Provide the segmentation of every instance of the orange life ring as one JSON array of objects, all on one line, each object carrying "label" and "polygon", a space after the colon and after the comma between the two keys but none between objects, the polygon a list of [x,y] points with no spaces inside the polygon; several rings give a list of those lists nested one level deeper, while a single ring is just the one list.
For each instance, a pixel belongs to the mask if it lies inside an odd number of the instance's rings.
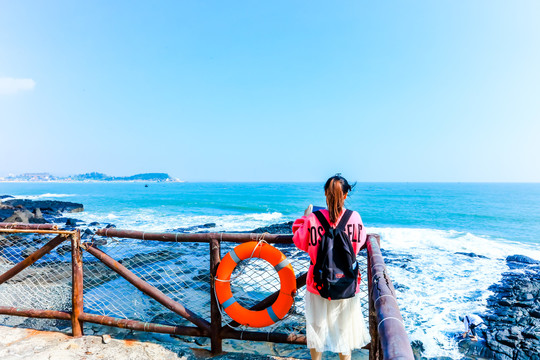
[{"label": "orange life ring", "polygon": [[[290,263],[283,253],[276,248],[264,242],[257,242],[253,241],[238,245],[234,249],[224,256],[217,270],[216,275],[215,288],[218,300],[227,314],[234,320],[240,324],[252,327],[263,327],[268,326],[280,320],[286,315],[293,304],[294,298],[296,291],[296,280],[293,269]],[[258,311],[250,310],[243,307],[237,302],[232,293],[230,283],[230,277],[233,271],[239,262],[251,257],[265,259],[275,268],[278,273],[281,287],[278,297],[271,307]]]}]

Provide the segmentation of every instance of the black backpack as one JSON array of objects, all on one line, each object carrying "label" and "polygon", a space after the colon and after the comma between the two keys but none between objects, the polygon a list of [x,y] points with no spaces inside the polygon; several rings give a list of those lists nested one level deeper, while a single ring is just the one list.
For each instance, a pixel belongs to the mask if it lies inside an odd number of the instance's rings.
[{"label": "black backpack", "polygon": [[355,253],[353,249],[351,241],[345,231],[345,227],[349,219],[352,214],[352,210],[346,210],[336,228],[331,228],[323,214],[319,211],[314,212],[314,214],[324,228],[324,233],[321,238],[319,245],[316,261],[313,268],[314,281],[314,285],[322,297],[330,300],[343,299],[354,297],[356,292],[359,270]]}]

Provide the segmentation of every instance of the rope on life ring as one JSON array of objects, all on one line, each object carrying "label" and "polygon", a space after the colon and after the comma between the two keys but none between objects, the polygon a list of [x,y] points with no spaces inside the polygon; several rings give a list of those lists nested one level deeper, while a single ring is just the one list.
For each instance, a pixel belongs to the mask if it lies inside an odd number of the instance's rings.
[{"label": "rope on life ring", "polygon": [[[292,266],[289,261],[281,251],[265,242],[261,241],[257,242],[253,241],[245,243],[239,245],[223,257],[217,270],[215,280],[215,288],[217,297],[219,302],[227,314],[234,320],[240,324],[252,327],[263,327],[268,326],[284,318],[294,303],[294,297],[296,293],[296,278]],[[280,291],[278,297],[271,307],[257,311],[246,309],[239,304],[234,297],[231,290],[230,279],[232,273],[239,262],[252,257],[262,259],[268,261],[278,273],[280,281]]]}]

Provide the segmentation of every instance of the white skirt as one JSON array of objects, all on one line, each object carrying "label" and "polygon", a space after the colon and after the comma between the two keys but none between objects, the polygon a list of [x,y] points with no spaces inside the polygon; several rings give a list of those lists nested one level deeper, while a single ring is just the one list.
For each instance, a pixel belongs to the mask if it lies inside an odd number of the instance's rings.
[{"label": "white skirt", "polygon": [[350,354],[352,350],[361,348],[370,342],[370,336],[363,317],[360,297],[358,294],[353,298],[331,301],[320,296],[306,291],[305,302],[306,331],[307,343],[308,349],[314,349],[319,352],[328,351],[345,355]]}]

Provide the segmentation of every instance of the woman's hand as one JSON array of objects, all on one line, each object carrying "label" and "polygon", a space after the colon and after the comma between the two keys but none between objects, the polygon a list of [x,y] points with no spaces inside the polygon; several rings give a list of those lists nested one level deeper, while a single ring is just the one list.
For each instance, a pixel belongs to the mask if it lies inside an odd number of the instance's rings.
[{"label": "woman's hand", "polygon": [[313,206],[311,203],[306,209],[304,212],[304,216],[309,216],[312,212]]}]

